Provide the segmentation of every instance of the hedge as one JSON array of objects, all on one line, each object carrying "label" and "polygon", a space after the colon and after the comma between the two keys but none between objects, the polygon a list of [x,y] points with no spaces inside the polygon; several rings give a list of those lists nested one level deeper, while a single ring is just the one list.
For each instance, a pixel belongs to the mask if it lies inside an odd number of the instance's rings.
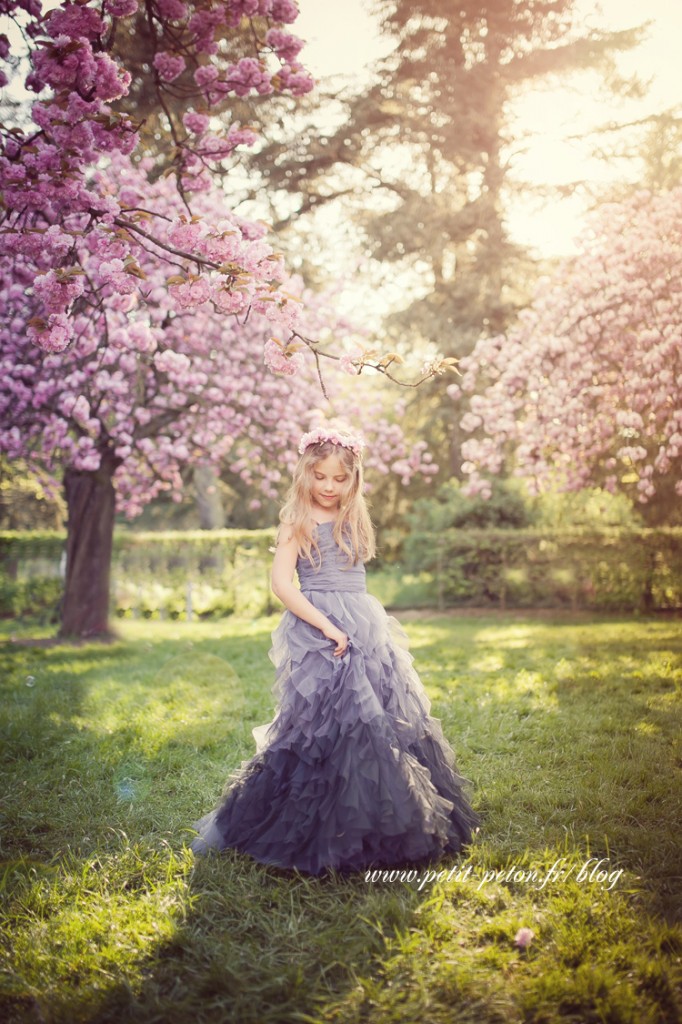
[{"label": "hedge", "polygon": [[645,611],[682,608],[682,529],[637,529],[612,528],[597,531],[479,530],[446,529],[438,534],[414,531],[404,543],[402,563],[409,572],[428,572],[432,576],[434,603],[439,607],[463,605],[510,607],[568,607],[576,609]]},{"label": "hedge", "polygon": [[[682,609],[682,529],[612,529],[596,531],[555,532],[526,530],[444,530],[438,533],[415,531],[389,554],[392,564],[375,574],[376,583],[390,576],[390,605],[408,607],[416,573],[423,604],[440,608],[463,606],[511,608],[538,607],[617,611],[644,611]],[[216,531],[115,532],[112,571],[112,613],[120,617],[184,618],[267,613],[278,607],[268,586],[275,530],[224,530]],[[66,535],[59,532],[0,532],[0,616],[18,618],[37,613],[45,617],[58,618]]]},{"label": "hedge", "polygon": [[[266,613],[274,610],[275,603],[270,590],[269,574],[276,531],[272,530],[236,530],[135,532],[115,531],[111,575],[112,614],[122,617],[184,618]],[[48,618],[58,617],[60,596],[63,588],[65,533],[55,532],[0,532],[0,616],[21,618],[30,611]],[[27,592],[33,595],[32,602],[25,599]]]}]

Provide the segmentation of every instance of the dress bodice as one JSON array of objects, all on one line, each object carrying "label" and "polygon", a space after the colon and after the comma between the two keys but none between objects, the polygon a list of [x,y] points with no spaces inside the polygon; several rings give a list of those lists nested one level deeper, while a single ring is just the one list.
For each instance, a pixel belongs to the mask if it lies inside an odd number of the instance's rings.
[{"label": "dress bodice", "polygon": [[[306,557],[299,556],[296,567],[300,585],[302,591],[333,591],[366,592],[365,565],[360,561],[355,564],[349,564],[347,555],[338,546],[333,537],[333,522],[317,524],[315,538],[319,547],[321,562],[319,566],[315,565]],[[317,554],[313,551],[313,557]]]}]

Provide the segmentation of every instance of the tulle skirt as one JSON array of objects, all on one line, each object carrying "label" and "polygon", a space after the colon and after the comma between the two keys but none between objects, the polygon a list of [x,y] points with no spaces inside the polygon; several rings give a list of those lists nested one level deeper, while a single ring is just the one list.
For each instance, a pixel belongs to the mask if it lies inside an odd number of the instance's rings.
[{"label": "tulle skirt", "polygon": [[333,655],[334,644],[319,631],[287,610],[274,633],[270,656],[276,669],[274,692],[278,704],[274,721],[253,731],[258,751],[231,776],[221,804],[194,825],[199,834],[191,846],[196,853],[235,848],[266,864],[318,875],[330,867],[341,872],[433,862],[446,854],[457,853],[470,842],[479,822],[468,800],[469,783],[458,772],[453,751],[444,735],[439,721],[430,716],[430,704],[407,648],[407,635],[376,599],[366,593],[311,591],[305,595],[351,638],[348,650],[340,659]]}]

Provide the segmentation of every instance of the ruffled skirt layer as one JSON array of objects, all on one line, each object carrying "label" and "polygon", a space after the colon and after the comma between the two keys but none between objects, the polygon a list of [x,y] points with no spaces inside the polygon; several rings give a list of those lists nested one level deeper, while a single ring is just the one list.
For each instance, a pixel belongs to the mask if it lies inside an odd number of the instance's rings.
[{"label": "ruffled skirt layer", "polygon": [[272,722],[253,731],[259,749],[230,779],[222,804],[194,825],[199,834],[191,846],[196,853],[235,847],[263,863],[318,875],[330,867],[344,873],[374,867],[424,863],[461,850],[471,839],[479,820],[467,799],[468,782],[457,772],[454,754],[437,719],[430,717],[430,703],[412,663],[404,631],[375,598],[365,593],[310,591],[305,595],[348,635],[352,643],[343,658],[333,657],[333,644],[317,630],[287,610],[274,634],[270,656],[276,668],[277,714]]}]

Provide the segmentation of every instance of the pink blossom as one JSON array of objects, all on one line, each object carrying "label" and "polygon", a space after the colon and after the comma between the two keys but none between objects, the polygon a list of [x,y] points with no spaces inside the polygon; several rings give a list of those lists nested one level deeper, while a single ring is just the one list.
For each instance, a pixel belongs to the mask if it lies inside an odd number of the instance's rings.
[{"label": "pink blossom", "polygon": [[194,152],[201,155],[205,159],[219,160],[228,157],[234,148],[226,138],[214,135],[205,135],[201,141],[195,148]]},{"label": "pink blossom", "polygon": [[186,373],[190,365],[190,360],[186,354],[175,352],[171,350],[164,350],[166,351],[156,353],[153,358],[153,362],[160,372],[179,374]]},{"label": "pink blossom", "polygon": [[232,314],[236,314],[244,311],[248,305],[249,301],[249,297],[248,292],[234,291],[224,285],[214,289],[212,295],[213,300],[216,305],[223,313]]},{"label": "pink blossom", "polygon": [[219,76],[218,69],[212,65],[202,65],[194,72],[194,79],[196,83],[201,89],[205,90],[215,83]]},{"label": "pink blossom", "polygon": [[535,934],[529,927],[522,927],[517,932],[514,939],[514,942],[519,948],[524,949],[528,948],[535,936]]},{"label": "pink blossom", "polygon": [[192,309],[206,302],[210,299],[210,286],[204,277],[201,278],[189,279],[184,283],[180,285],[174,285],[169,290],[174,299],[182,309]]},{"label": "pink blossom", "polygon": [[268,29],[265,39],[266,44],[274,50],[281,61],[286,62],[290,62],[295,60],[303,46],[303,41],[294,36],[275,28]]},{"label": "pink blossom", "polygon": [[46,30],[55,40],[60,37],[72,37],[93,40],[98,38],[104,32],[104,24],[98,11],[91,7],[73,4],[53,10],[46,16]]},{"label": "pink blossom", "polygon": [[106,54],[96,54],[95,59],[95,94],[100,99],[110,101],[120,98],[126,94],[131,82],[131,73],[119,67],[119,65]]},{"label": "pink blossom", "polygon": [[141,353],[154,353],[157,347],[157,341],[154,332],[147,323],[134,321],[127,326],[126,334],[128,343],[137,351]]},{"label": "pink blossom", "polygon": [[168,228],[167,237],[169,242],[174,246],[192,252],[198,243],[202,232],[202,226],[198,221],[190,222],[183,218],[175,222]]},{"label": "pink blossom", "polygon": [[90,417],[90,406],[88,400],[84,395],[79,395],[73,406],[71,414],[75,420],[82,422],[88,420]]},{"label": "pink blossom", "polygon": [[343,354],[340,358],[339,363],[340,369],[345,373],[352,376],[357,375],[359,371],[354,357],[348,354]]},{"label": "pink blossom", "polygon": [[119,294],[127,294],[135,290],[136,286],[135,279],[126,272],[125,265],[121,259],[116,258],[109,260],[105,260],[100,263],[97,270],[97,278],[100,285],[108,285],[115,289]]},{"label": "pink blossom", "polygon": [[138,9],[139,0],[105,0],[105,10],[113,17],[118,18],[122,18],[130,16],[136,13]]},{"label": "pink blossom", "polygon": [[297,19],[299,13],[298,8],[294,0],[272,0],[271,10],[270,13],[273,21],[281,23],[291,23]]},{"label": "pink blossom", "polygon": [[280,90],[285,90],[296,96],[304,95],[314,89],[315,83],[311,75],[300,65],[295,63],[291,63],[283,66],[277,75],[277,79]]},{"label": "pink blossom", "polygon": [[183,114],[183,123],[188,132],[200,135],[207,131],[210,123],[210,119],[208,115],[192,111]]},{"label": "pink blossom", "polygon": [[264,348],[264,363],[274,373],[278,373],[287,376],[293,375],[303,367],[303,357],[301,353],[291,350],[288,346],[284,346],[275,339],[269,339]]},{"label": "pink blossom", "polygon": [[34,284],[34,292],[49,313],[65,312],[72,302],[84,292],[85,280],[83,273],[65,272],[51,271],[37,277]]},{"label": "pink blossom", "polygon": [[83,471],[97,472],[101,464],[101,455],[96,451],[91,451],[84,454],[79,454],[74,457],[73,462],[74,468]]},{"label": "pink blossom", "polygon": [[63,313],[50,314],[46,322],[35,324],[29,324],[27,331],[27,337],[35,342],[39,347],[48,352],[62,352],[69,344],[73,335],[72,321]]},{"label": "pink blossom", "polygon": [[239,145],[244,145],[249,146],[254,144],[258,139],[258,134],[253,130],[249,128],[242,128],[236,123],[229,126],[226,137],[231,149]]},{"label": "pink blossom", "polygon": [[218,49],[215,37],[221,26],[227,21],[237,27],[239,26],[239,20],[233,22],[230,12],[226,11],[225,6],[221,4],[211,8],[206,8],[199,10],[195,9],[187,23],[187,28],[191,34],[193,48],[197,53],[216,54]]},{"label": "pink blossom", "polygon": [[261,95],[271,93],[273,89],[269,73],[261,62],[253,58],[244,57],[236,64],[227,69],[226,77],[229,85],[236,95],[242,97],[247,95],[252,89]]},{"label": "pink blossom", "polygon": [[186,64],[185,58],[181,55],[164,52],[157,52],[153,59],[153,64],[159,75],[162,81],[170,82],[176,79],[185,70]]},{"label": "pink blossom", "polygon": [[[259,14],[267,13],[262,8],[262,0],[232,0],[231,6],[232,24],[238,24],[242,18],[252,18]],[[270,10],[266,11],[269,15]]]},{"label": "pink blossom", "polygon": [[278,299],[273,296],[263,294],[254,299],[252,304],[255,311],[262,314],[269,321],[290,330],[296,325],[300,315],[300,306],[294,301],[283,298]]}]

